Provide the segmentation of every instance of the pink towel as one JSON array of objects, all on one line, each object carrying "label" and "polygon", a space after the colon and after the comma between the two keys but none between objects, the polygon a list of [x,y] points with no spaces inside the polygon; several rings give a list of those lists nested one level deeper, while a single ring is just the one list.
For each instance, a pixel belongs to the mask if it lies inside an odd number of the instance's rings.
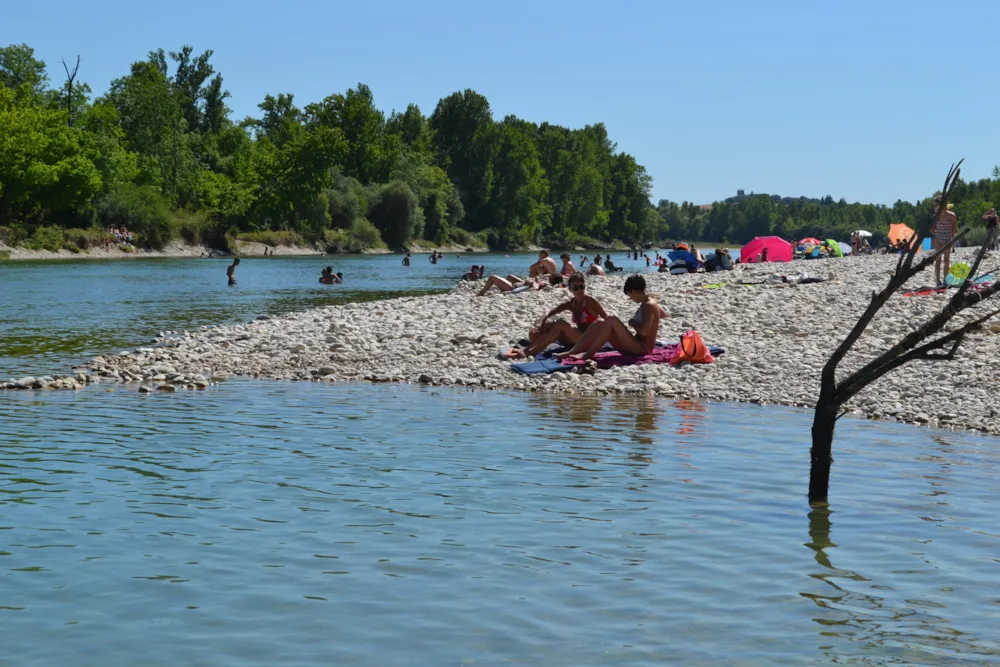
[{"label": "pink towel", "polygon": [[[678,344],[669,344],[654,348],[650,353],[640,356],[626,356],[617,351],[599,352],[593,358],[598,368],[603,369],[620,366],[670,363],[678,351]],[[585,361],[573,359],[563,359],[563,364],[572,366],[583,365]]]}]

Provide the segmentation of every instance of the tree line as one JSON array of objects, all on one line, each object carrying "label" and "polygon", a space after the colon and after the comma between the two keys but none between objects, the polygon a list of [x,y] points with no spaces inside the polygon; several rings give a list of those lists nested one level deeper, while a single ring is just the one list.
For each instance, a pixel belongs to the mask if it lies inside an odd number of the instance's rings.
[{"label": "tree line", "polygon": [[[802,197],[790,198],[764,194],[741,195],[707,206],[701,206],[686,202],[681,204],[663,200],[658,203],[659,228],[673,238],[744,243],[758,236],[775,235],[791,240],[813,237],[846,241],[855,230],[863,229],[872,233],[878,242],[884,239],[890,224],[902,222],[914,229],[931,213],[933,193],[927,193],[926,199],[916,203],[898,201],[891,206],[834,201],[831,196],[815,199]],[[994,168],[992,177],[970,182],[958,180],[952,199],[960,223],[975,223],[987,211],[1000,203],[1000,168]],[[978,225],[965,241],[973,246],[982,241],[986,233],[985,225]]]},{"label": "tree line", "polygon": [[[845,237],[860,227],[881,235],[892,221],[913,224],[930,204],[898,202],[891,207],[840,201],[758,195],[742,196],[706,206],[650,201],[652,178],[633,156],[618,150],[602,122],[575,129],[508,116],[497,121],[485,96],[469,89],[443,97],[428,117],[415,103],[388,114],[377,108],[372,90],[364,84],[301,106],[291,94],[266,95],[255,116],[236,120],[227,105],[230,94],[212,63],[212,50],[151,51],[98,97],[64,61],[65,83],[53,86],[46,66],[28,45],[0,47],[0,241],[39,247],[81,247],[100,242],[108,225],[127,226],[145,246],[159,247],[172,238],[223,245],[240,236],[272,243],[307,242],[347,251],[380,246],[402,247],[421,239],[433,244],[483,245],[504,249],[536,244],[562,246],[640,245],[675,240],[747,241],[758,235]],[[958,184],[954,199],[960,220],[968,220],[1000,202],[1000,172],[991,179]]]},{"label": "tree line", "polygon": [[234,237],[305,241],[350,251],[383,245],[402,247],[415,240],[509,248],[544,242],[570,244],[651,240],[656,235],[657,215],[650,203],[651,178],[632,156],[617,150],[602,123],[575,129],[508,116],[496,121],[486,98],[470,89],[443,97],[428,117],[415,104],[387,115],[376,106],[372,90],[363,84],[300,107],[292,94],[266,95],[256,116],[236,120],[227,105],[230,94],[211,61],[213,52],[154,50],[98,96],[67,67],[65,85],[52,87],[46,65],[24,44],[0,48],[0,230],[9,242],[40,245],[93,242],[108,225],[127,226],[144,245],[159,246],[179,235],[190,241],[223,242]]}]

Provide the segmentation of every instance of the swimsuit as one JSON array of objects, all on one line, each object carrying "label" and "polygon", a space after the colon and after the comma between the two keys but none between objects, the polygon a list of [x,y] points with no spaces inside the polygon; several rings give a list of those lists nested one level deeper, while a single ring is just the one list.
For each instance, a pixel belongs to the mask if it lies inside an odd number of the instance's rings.
[{"label": "swimsuit", "polygon": [[584,306],[582,310],[572,312],[572,322],[579,328],[585,327],[597,321],[598,316],[592,313]]},{"label": "swimsuit", "polygon": [[935,241],[941,246],[945,245],[951,241],[954,235],[954,223],[950,220],[941,219],[936,223],[935,232]]},{"label": "swimsuit", "polygon": [[[643,307],[644,303],[640,305],[632,319],[630,321],[637,332],[640,327],[644,324]],[[638,342],[646,348],[647,352],[651,350],[651,346],[647,345],[645,341],[641,339],[639,334],[637,333],[635,337]],[[662,313],[662,307],[658,307]],[[653,332],[655,340],[655,332]]]}]

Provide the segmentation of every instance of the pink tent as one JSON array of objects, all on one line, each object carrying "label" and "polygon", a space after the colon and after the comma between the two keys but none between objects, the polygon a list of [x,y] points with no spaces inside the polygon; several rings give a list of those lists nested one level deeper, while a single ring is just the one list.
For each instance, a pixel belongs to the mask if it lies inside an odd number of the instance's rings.
[{"label": "pink tent", "polygon": [[741,263],[752,263],[760,261],[791,261],[793,252],[792,245],[788,242],[776,236],[769,236],[755,238],[741,249]]}]

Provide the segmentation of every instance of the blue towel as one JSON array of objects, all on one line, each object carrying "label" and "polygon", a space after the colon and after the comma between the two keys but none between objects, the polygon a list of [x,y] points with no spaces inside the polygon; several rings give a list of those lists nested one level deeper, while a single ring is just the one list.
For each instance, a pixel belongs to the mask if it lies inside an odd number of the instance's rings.
[{"label": "blue towel", "polygon": [[540,359],[530,362],[511,364],[511,369],[519,373],[526,375],[533,375],[550,374],[556,372],[568,372],[573,370],[572,366],[566,365],[555,359]]}]

